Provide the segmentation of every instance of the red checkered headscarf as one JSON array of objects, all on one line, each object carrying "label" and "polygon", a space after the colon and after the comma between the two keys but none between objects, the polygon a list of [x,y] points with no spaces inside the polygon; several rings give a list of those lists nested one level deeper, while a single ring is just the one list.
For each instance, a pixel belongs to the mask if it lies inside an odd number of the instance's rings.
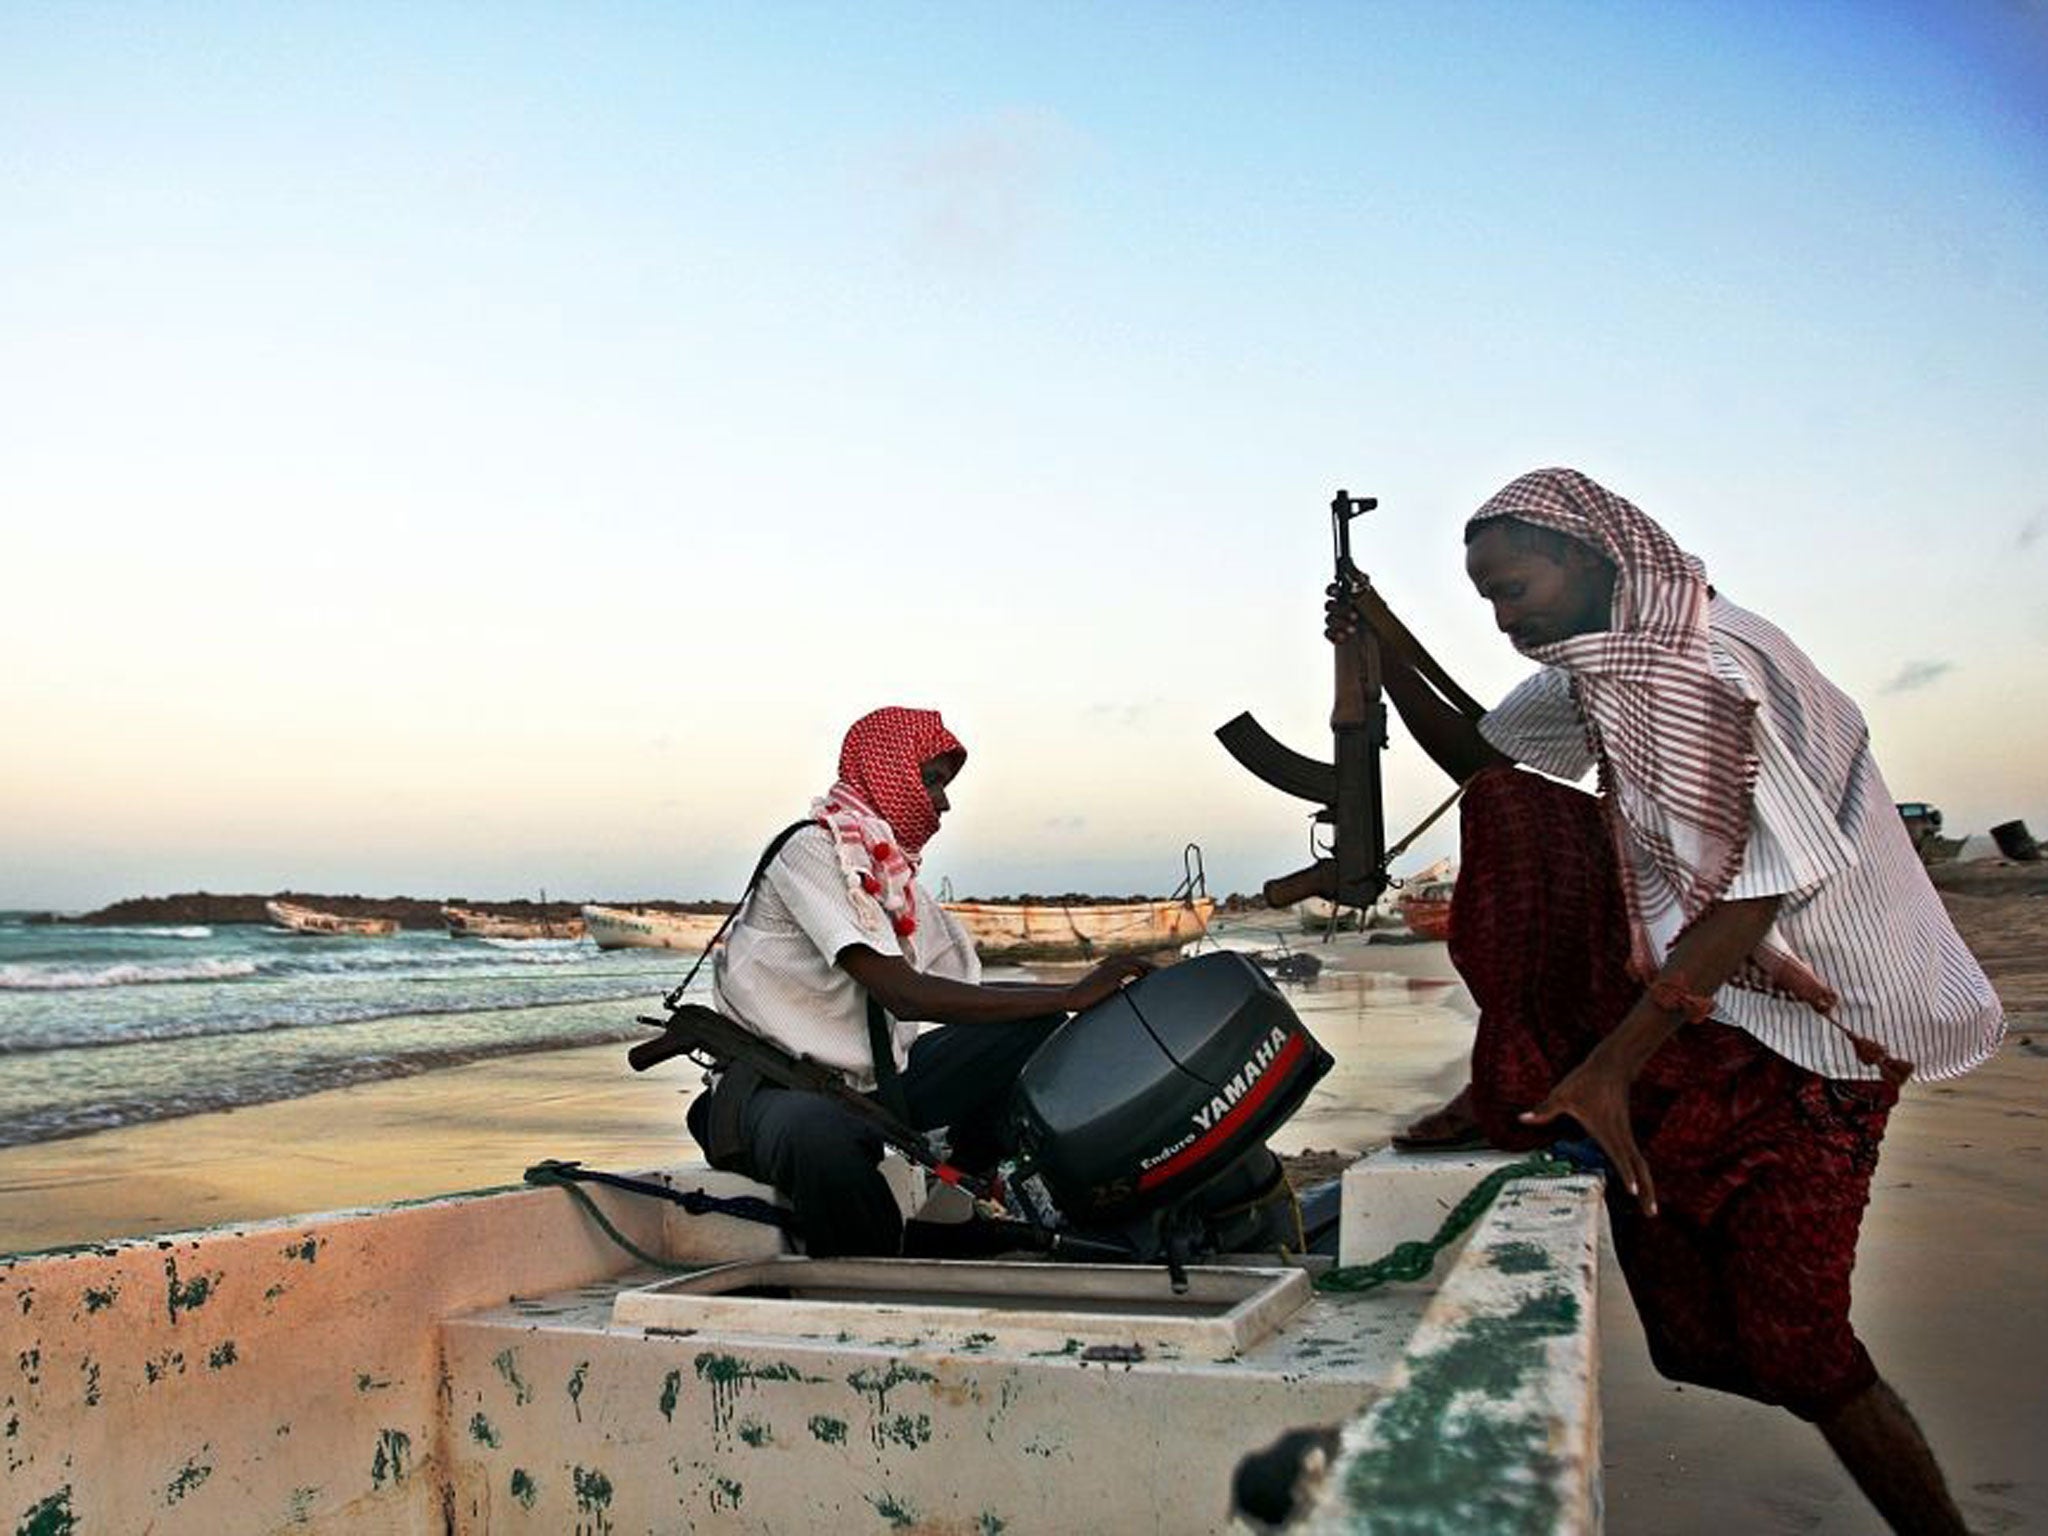
[{"label": "red checkered headscarf", "polygon": [[879,905],[898,936],[909,936],[918,924],[912,882],[925,844],[938,828],[940,818],[922,778],[922,766],[936,758],[954,758],[956,771],[967,754],[936,711],[887,706],[863,716],[848,731],[840,753],[837,783],[812,805],[812,815],[830,831],[858,911],[864,898]]},{"label": "red checkered headscarf", "polygon": [[[1609,629],[1522,648],[1534,660],[1567,670],[1596,755],[1633,921],[1632,966],[1645,982],[1655,974],[1647,923],[1678,903],[1683,927],[1721,898],[1742,866],[1759,761],[1754,740],[1756,703],[1715,671],[1709,646],[1709,590],[1704,567],[1636,506],[1573,469],[1551,468],[1524,474],[1487,500],[1471,521],[1510,517],[1563,534],[1604,554],[1616,571]],[[1793,994],[1826,1012],[1834,995],[1805,965],[1768,939],[1753,958],[1760,973],[1737,979]],[[1635,878],[1627,844],[1631,839],[1663,876],[1669,893],[1646,897]]]}]

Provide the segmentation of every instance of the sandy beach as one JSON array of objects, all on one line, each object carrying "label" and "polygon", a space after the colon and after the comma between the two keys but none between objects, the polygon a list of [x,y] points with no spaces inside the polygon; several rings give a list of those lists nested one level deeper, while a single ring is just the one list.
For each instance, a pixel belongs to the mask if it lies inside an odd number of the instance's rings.
[{"label": "sandy beach", "polygon": [[[2038,1306],[2048,1238],[2048,880],[2029,872],[1947,895],[1959,924],[1991,968],[2013,1020],[2013,1039],[1994,1061],[1958,1083],[1912,1087],[1892,1122],[1857,1268],[1856,1320],[1879,1364],[1919,1415],[1977,1531],[2048,1530],[2048,1482],[2034,1466],[2048,1422],[2048,1327]],[[636,1076],[616,1044],[510,1057],[281,1102],[0,1150],[0,1251],[16,1251],[515,1183],[527,1165],[550,1156],[615,1170],[649,1167],[695,1156],[681,1125],[695,1072],[682,1066]],[[1661,1381],[1651,1369],[1617,1269],[1603,1270],[1602,1336],[1608,1530],[1630,1536],[1738,1531],[1846,1536],[1882,1529],[1814,1432],[1775,1411]],[[1340,1064],[1276,1144],[1282,1152],[1365,1150],[1460,1081],[1472,1010],[1437,944],[1368,946],[1292,997]]]}]

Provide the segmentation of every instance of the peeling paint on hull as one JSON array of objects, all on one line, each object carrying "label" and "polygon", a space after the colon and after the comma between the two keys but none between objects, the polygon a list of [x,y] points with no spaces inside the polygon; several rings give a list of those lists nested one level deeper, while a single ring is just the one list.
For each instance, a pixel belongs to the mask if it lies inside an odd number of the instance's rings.
[{"label": "peeling paint on hull", "polygon": [[[1169,1349],[1044,1348],[996,1330],[951,1336],[838,1328],[826,1336],[659,1331],[614,1323],[611,1300],[622,1286],[649,1284],[559,1190],[521,1190],[0,1259],[0,1497],[15,1536],[135,1530],[204,1536],[221,1532],[448,1533],[704,1531],[1171,1532],[1219,1530],[1234,1460],[1290,1426],[1355,1418],[1333,1497],[1416,1511],[1506,1509],[1516,1520],[1486,1529],[1564,1532],[1598,1528],[1597,1397],[1592,1393],[1589,1244],[1598,1192],[1585,1180],[1544,1184],[1540,1203],[1509,1190],[1436,1289],[1417,1285],[1366,1298],[1316,1297],[1272,1337],[1217,1359]],[[641,1247],[698,1263],[764,1258],[778,1249],[771,1229],[596,1191],[607,1216]],[[675,1170],[676,1184],[728,1195],[757,1187],[699,1170]],[[1470,1486],[1489,1457],[1513,1460],[1513,1475]],[[1348,1501],[1339,1528],[1367,1530]]]}]

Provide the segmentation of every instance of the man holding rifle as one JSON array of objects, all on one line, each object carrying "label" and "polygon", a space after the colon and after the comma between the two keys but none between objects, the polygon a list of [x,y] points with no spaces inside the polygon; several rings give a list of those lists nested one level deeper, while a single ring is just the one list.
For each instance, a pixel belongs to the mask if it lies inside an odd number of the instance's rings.
[{"label": "man holding rifle", "polygon": [[[1129,957],[1107,961],[1070,985],[981,985],[979,959],[961,925],[915,880],[923,849],[950,805],[946,790],[966,760],[966,750],[932,710],[883,708],[860,718],[844,737],[836,782],[811,805],[811,817],[777,842],[745,899],[713,964],[716,1009],[786,1051],[833,1070],[919,1131],[948,1126],[951,1163],[967,1173],[986,1172],[1004,1155],[1002,1117],[1014,1079],[1037,1046],[1073,1012],[1088,1007],[1149,967]],[[893,1255],[901,1249],[904,1221],[879,1168],[885,1142],[874,1121],[826,1094],[795,1089],[731,1068],[689,1108],[689,1128],[714,1165],[771,1183],[791,1201],[798,1234],[810,1256]],[[920,1021],[948,1026],[920,1034]]]},{"label": "man holding rifle", "polygon": [[[1900,1532],[1963,1531],[1938,1466],[1906,1407],[1880,1377],[1849,1323],[1850,1268],[1888,1114],[1906,1077],[1953,1078],[1988,1058],[2004,1033],[2000,1005],[1927,880],[1870,754],[1861,712],[1779,630],[1715,593],[1699,564],[1638,508],[1574,470],[1525,474],[1491,498],[1465,526],[1466,570],[1512,644],[1542,669],[1477,719],[1431,685],[1435,666],[1369,586],[1332,587],[1326,633],[1343,646],[1364,628],[1379,641],[1383,688],[1419,745],[1466,788],[1450,953],[1480,1007],[1471,1085],[1428,1129],[1447,1141],[1467,1124],[1501,1147],[1540,1146],[1575,1123],[1599,1143],[1612,1167],[1609,1208],[1617,1252],[1661,1373],[1781,1406],[1816,1424],[1883,1516]],[[1598,768],[1598,798],[1563,784]]]}]

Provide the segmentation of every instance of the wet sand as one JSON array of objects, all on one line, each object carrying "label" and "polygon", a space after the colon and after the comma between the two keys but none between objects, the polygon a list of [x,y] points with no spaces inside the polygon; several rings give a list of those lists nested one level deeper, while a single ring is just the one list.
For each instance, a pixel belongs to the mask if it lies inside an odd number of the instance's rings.
[{"label": "wet sand", "polygon": [[[1856,1273],[1856,1321],[1878,1364],[1918,1414],[1976,1531],[2048,1530],[2048,1479],[2037,1470],[2038,1446],[2048,1435],[2048,1323],[2040,1304],[2048,1247],[2048,894],[2016,887],[1948,898],[1966,935],[1986,958],[2014,1020],[2014,1038],[1994,1062],[1954,1084],[1911,1086],[1888,1136]],[[21,1250],[515,1183],[528,1164],[551,1156],[611,1169],[647,1168],[695,1155],[681,1125],[695,1070],[678,1064],[641,1076],[626,1068],[623,1046],[610,1045],[502,1059],[290,1101],[0,1151],[0,1251]],[[1726,1532],[1859,1536],[1882,1529],[1814,1431],[1781,1413],[1657,1379],[1611,1254],[1600,1311],[1608,1530],[1620,1536],[1722,1536]],[[1462,1080],[1472,1009],[1438,945],[1319,947],[1290,934],[1290,942],[1340,962],[1289,995],[1340,1064],[1275,1143],[1280,1151],[1362,1152]]]}]

